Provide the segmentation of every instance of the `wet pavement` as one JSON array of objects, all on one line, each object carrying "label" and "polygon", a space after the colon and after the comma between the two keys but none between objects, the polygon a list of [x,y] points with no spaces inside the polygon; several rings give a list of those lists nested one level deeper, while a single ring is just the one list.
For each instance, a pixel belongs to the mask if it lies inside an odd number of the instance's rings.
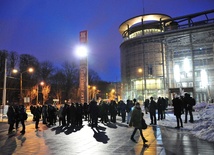
[{"label": "wet pavement", "polygon": [[[99,123],[99,128],[92,130],[87,121],[84,121],[82,127],[72,128],[63,128],[56,126],[58,125],[48,128],[47,126],[40,123],[39,126],[40,126],[39,131],[35,130],[35,126],[29,117],[28,119],[26,128],[26,132],[23,136],[19,133],[21,126],[17,132],[7,136],[8,123],[4,122],[0,122],[0,155],[8,155],[12,154],[17,155],[75,155],[124,155],[193,155],[210,155],[214,154],[214,143],[211,143],[204,141],[192,136],[189,132],[161,126],[150,126],[145,130],[143,132],[144,136],[148,141],[148,146],[143,145],[143,142],[139,135],[138,131],[135,136],[137,144],[130,140],[130,136],[134,128],[128,127],[126,123],[122,123],[119,116],[116,124],[110,123],[105,124]],[[147,123],[149,122],[148,115],[146,115],[145,118]]]}]

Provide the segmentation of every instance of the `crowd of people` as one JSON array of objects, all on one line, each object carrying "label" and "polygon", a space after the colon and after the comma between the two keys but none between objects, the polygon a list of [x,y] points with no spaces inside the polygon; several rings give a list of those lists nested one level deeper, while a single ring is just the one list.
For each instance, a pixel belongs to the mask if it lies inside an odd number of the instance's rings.
[{"label": "crowd of people", "polygon": [[[127,100],[126,103],[122,100],[117,103],[115,100],[109,101],[102,100],[99,102],[93,100],[89,103],[83,103],[85,104],[78,103],[74,103],[69,100],[63,104],[57,106],[56,104],[46,103],[43,105],[38,105],[40,104],[30,106],[30,111],[33,116],[33,121],[35,121],[35,129],[37,129],[38,131],[40,119],[43,123],[50,127],[56,125],[57,121],[59,126],[63,127],[67,127],[71,126],[75,127],[77,126],[81,127],[83,124],[83,120],[87,121],[91,128],[98,128],[98,122],[105,124],[111,122],[116,124],[116,117],[118,116],[122,118],[122,123],[126,123],[130,126],[134,126],[134,130],[131,136],[131,140],[135,141],[134,136],[137,130],[140,129],[140,134],[142,138],[144,143],[148,141],[143,136],[141,123],[143,119],[143,112],[139,102],[135,99],[132,100]],[[185,119],[184,123],[187,123],[187,115],[190,114],[190,122],[193,123],[194,122],[192,112],[192,108],[195,104],[195,100],[186,93],[184,97],[176,95],[173,96],[172,104],[174,107],[174,114],[177,120],[177,124],[176,128],[183,127],[183,123],[181,117],[182,114],[185,113]],[[157,125],[157,120],[161,120],[166,118],[165,112],[168,106],[168,98],[159,97],[156,101],[152,96],[150,99],[146,99],[144,103],[143,102],[145,113],[148,114],[149,112],[151,122],[150,125]],[[10,134],[14,129],[18,130],[19,121],[22,125],[21,133],[24,134],[25,130],[26,110],[24,105],[15,104],[11,104],[8,109],[7,116],[8,114],[8,121],[9,125],[8,134]],[[155,117],[157,113],[157,118]]]},{"label": "crowd of people", "polygon": [[177,126],[174,128],[178,128],[183,127],[183,122],[181,116],[183,114],[185,114],[185,119],[184,123],[187,123],[188,121],[188,114],[190,115],[190,119],[189,122],[192,123],[194,122],[193,113],[192,115],[193,110],[193,106],[197,103],[196,102],[194,98],[189,95],[191,94],[185,93],[184,96],[180,96],[176,94],[175,93],[172,101],[172,104],[174,108],[174,114],[176,117],[177,122]]}]

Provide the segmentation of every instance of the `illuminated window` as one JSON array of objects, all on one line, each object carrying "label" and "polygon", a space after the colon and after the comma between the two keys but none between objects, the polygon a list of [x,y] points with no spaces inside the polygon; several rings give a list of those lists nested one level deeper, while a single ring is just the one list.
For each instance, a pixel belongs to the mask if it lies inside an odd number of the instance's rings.
[{"label": "illuminated window", "polygon": [[149,64],[148,67],[148,74],[151,75],[153,74],[153,68],[151,64]]},{"label": "illuminated window", "polygon": [[206,70],[202,69],[204,70],[201,70],[201,88],[207,87],[208,83],[208,78]]},{"label": "illuminated window", "polygon": [[174,68],[174,78],[176,82],[180,82],[180,69],[178,65],[175,65]]}]

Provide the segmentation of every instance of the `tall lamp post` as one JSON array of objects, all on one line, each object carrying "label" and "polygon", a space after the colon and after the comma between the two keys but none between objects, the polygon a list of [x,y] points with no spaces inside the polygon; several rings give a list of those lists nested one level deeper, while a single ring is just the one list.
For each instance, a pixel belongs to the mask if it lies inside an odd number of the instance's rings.
[{"label": "tall lamp post", "polygon": [[88,51],[86,47],[86,46],[81,45],[83,46],[78,46],[77,50],[76,48],[76,53],[80,59],[80,82],[79,86],[80,90],[80,101],[82,104],[86,102],[87,104],[88,102],[88,60],[87,55]]},{"label": "tall lamp post", "polygon": [[138,68],[138,73],[142,74],[142,87],[141,85],[142,89],[142,103],[143,101],[143,69],[142,68]]},{"label": "tall lamp post", "polygon": [[[28,68],[27,70],[20,73],[20,104],[23,100],[23,91],[22,82],[23,84],[22,75],[23,73],[27,72],[31,73],[35,71],[34,70],[32,67]],[[13,73],[17,73],[19,71],[15,69],[14,68]]]},{"label": "tall lamp post", "polygon": [[6,78],[7,74],[6,76],[7,70],[7,59],[5,59],[5,63],[4,76],[4,81],[3,90],[2,103],[3,107],[2,114],[2,118],[3,120],[3,116],[5,112],[6,111],[4,111],[6,103]]},{"label": "tall lamp post", "polygon": [[86,30],[84,30],[79,33],[79,39],[81,44],[80,48],[79,46],[77,51],[76,51],[79,56],[81,56],[80,67],[80,86],[79,84],[80,92],[80,99],[82,104],[86,102],[87,104],[88,102],[88,59],[87,61],[88,57],[88,51],[86,47],[86,45],[88,41],[88,31]]}]

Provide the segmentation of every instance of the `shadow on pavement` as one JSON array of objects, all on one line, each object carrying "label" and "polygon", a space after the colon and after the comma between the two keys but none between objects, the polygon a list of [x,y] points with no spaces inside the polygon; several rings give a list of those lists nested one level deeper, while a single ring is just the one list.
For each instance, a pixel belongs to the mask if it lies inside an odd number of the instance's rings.
[{"label": "shadow on pavement", "polygon": [[92,136],[99,142],[103,142],[101,143],[107,144],[109,140],[108,136],[105,134],[107,133],[99,130],[100,127],[97,128],[93,129],[95,128],[91,129],[94,131],[94,135]]},{"label": "shadow on pavement", "polygon": [[55,133],[56,135],[61,133],[62,132],[63,132],[67,135],[71,134],[72,132],[76,132],[82,129],[84,125],[80,126],[72,126],[66,127],[60,126],[52,128],[51,127],[51,131],[55,131]]},{"label": "shadow on pavement", "polygon": [[116,129],[117,127],[118,126],[114,123],[109,122],[108,124],[107,122],[107,126],[110,128],[112,128]]},{"label": "shadow on pavement", "polygon": [[10,135],[7,139],[4,144],[1,148],[2,151],[0,152],[3,154],[13,154],[17,147],[16,141],[16,137],[14,135]]},{"label": "shadow on pavement", "polygon": [[128,127],[128,124],[125,124],[116,122],[117,125],[121,127]]}]

